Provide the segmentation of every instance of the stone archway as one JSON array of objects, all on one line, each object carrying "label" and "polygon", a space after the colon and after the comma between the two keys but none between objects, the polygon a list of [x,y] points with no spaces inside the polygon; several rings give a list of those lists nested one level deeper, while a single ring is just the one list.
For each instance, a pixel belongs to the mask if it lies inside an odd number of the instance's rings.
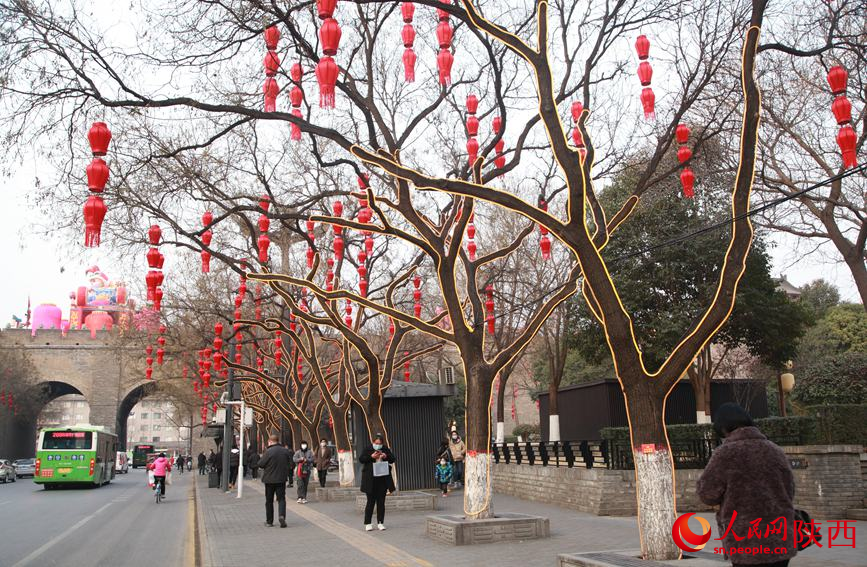
[{"label": "stone archway", "polygon": [[154,394],[157,390],[157,383],[154,381],[148,381],[137,385],[128,392],[122,399],[118,406],[115,430],[118,436],[118,440],[119,450],[123,451],[127,450],[127,423],[131,410],[143,399]]}]

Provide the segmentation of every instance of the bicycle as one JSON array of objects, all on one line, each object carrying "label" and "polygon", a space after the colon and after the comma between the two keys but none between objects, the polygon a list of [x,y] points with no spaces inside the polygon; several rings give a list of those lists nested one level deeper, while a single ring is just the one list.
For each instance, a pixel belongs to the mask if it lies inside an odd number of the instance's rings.
[{"label": "bicycle", "polygon": [[158,505],[162,499],[162,488],[161,484],[163,481],[157,478],[154,484],[155,497],[155,501]]}]

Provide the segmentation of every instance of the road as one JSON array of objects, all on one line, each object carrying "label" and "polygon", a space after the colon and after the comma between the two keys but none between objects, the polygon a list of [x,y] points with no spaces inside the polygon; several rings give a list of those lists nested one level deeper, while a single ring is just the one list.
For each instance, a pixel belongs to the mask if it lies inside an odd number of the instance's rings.
[{"label": "road", "polygon": [[138,567],[195,565],[195,549],[193,489],[190,479],[195,472],[173,473],[173,484],[167,487],[167,499],[157,506],[146,482],[146,473],[142,468],[115,477],[111,483],[99,488],[67,488],[47,491],[27,478],[20,479],[15,483],[0,484],[0,567],[68,567],[127,566]]}]

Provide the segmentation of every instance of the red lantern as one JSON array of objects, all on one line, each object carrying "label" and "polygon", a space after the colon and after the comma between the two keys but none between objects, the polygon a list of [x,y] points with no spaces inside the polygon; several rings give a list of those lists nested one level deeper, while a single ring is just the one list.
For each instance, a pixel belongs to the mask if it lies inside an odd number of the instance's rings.
[{"label": "red lantern", "polygon": [[572,117],[574,122],[579,122],[580,118],[583,111],[583,104],[578,101],[574,101],[571,106],[571,111]]},{"label": "red lantern", "polygon": [[149,268],[158,268],[159,259],[160,253],[157,248],[150,248],[146,255]]},{"label": "red lantern", "polygon": [[260,232],[268,232],[270,225],[270,220],[265,214],[261,214],[258,220],[258,225]]},{"label": "red lantern", "polygon": [[275,77],[279,69],[280,61],[279,57],[275,51],[268,51],[265,56],[263,63],[265,68],[265,73],[267,77]]},{"label": "red lantern", "polygon": [[477,248],[476,243],[472,240],[470,240],[467,245],[468,252],[470,261],[476,261],[476,256]]},{"label": "red lantern", "polygon": [[332,17],[337,4],[337,0],[317,0],[317,9],[318,15],[320,19],[325,20]]},{"label": "red lantern", "polygon": [[405,82],[415,82],[415,67],[417,56],[412,48],[407,48],[404,52],[402,59],[405,73]]},{"label": "red lantern", "polygon": [[686,146],[682,146],[678,149],[677,156],[680,164],[684,164],[692,157],[692,153],[690,149]]},{"label": "red lantern", "polygon": [[154,292],[154,309],[158,311],[161,309],[161,303],[163,296],[163,290],[159,287],[157,287]]},{"label": "red lantern", "polygon": [[439,75],[439,81],[442,86],[449,86],[451,83],[451,70],[454,58],[450,50],[448,49],[441,49],[438,54],[437,59],[437,64]]},{"label": "red lantern", "polygon": [[368,255],[372,255],[373,250],[374,246],[374,241],[371,235],[367,235],[365,239],[365,249]]},{"label": "red lantern", "polygon": [[218,322],[214,324],[214,332],[216,336],[221,336],[224,329],[222,323]]},{"label": "red lantern", "polygon": [[502,127],[502,120],[500,116],[495,116],[492,121],[492,128],[494,135],[499,134]]},{"label": "red lantern", "polygon": [[410,24],[413,20],[415,8],[413,2],[403,2],[401,6],[401,10],[403,21]]},{"label": "red lantern", "polygon": [[651,84],[652,76],[653,72],[650,63],[646,61],[642,61],[638,68],[638,75],[640,82],[642,86],[647,86]]},{"label": "red lantern", "polygon": [[490,284],[486,288],[486,292],[487,298],[485,304],[487,315],[486,319],[488,327],[488,334],[494,334],[495,328],[494,305],[493,292],[493,288]]},{"label": "red lantern", "polygon": [[316,67],[316,76],[319,84],[320,94],[320,108],[335,108],[335,94],[336,82],[339,70],[337,65],[330,56],[322,57]]},{"label": "red lantern", "polygon": [[[437,11],[437,15],[439,20],[441,21],[448,20],[449,18],[449,13],[446,11],[442,9],[438,8]],[[444,4],[450,4],[452,0],[439,0]]]},{"label": "red lantern", "polygon": [[261,234],[259,237],[257,242],[258,246],[258,256],[260,263],[266,263],[268,260],[268,249],[270,245],[270,239],[267,234]]},{"label": "red lantern", "polygon": [[501,154],[503,153],[498,153],[494,160],[495,166],[495,167],[499,168],[503,168],[504,167],[506,163],[506,159],[504,155]]},{"label": "red lantern", "polygon": [[410,48],[413,47],[416,34],[414,27],[410,24],[405,24],[401,31],[401,35],[404,47]]},{"label": "red lantern", "polygon": [[680,178],[683,190],[684,197],[689,198],[694,198],[694,189],[695,175],[689,167],[684,167],[684,168],[680,175]]},{"label": "red lantern", "polygon": [[467,145],[466,145],[469,158],[470,166],[476,160],[478,156],[479,144],[475,137],[468,138]]},{"label": "red lantern", "polygon": [[280,37],[280,33],[279,29],[275,26],[270,26],[265,30],[264,35],[267,50],[276,50],[277,48]]},{"label": "red lantern", "polygon": [[827,75],[827,80],[833,94],[837,95],[845,93],[847,87],[848,77],[847,71],[842,66],[835,66],[830,68]]},{"label": "red lantern", "polygon": [[164,360],[165,351],[161,348],[157,349],[157,363],[158,365],[162,365]]},{"label": "red lantern", "polygon": [[476,230],[474,224],[470,223],[467,227],[467,237],[472,240],[475,236]]},{"label": "red lantern", "polygon": [[201,267],[202,273],[209,273],[209,267],[210,263],[211,255],[208,251],[202,250],[200,254],[201,258]]},{"label": "red lantern", "polygon": [[342,236],[336,235],[333,242],[333,249],[335,257],[339,260],[343,258],[344,246],[344,242]]},{"label": "red lantern", "polygon": [[675,137],[676,135],[676,141],[680,144],[686,144],[690,135],[690,131],[689,127],[681,123],[676,128]]},{"label": "red lantern", "polygon": [[94,122],[87,135],[93,156],[102,156],[106,155],[112,135],[105,122]]},{"label": "red lantern", "polygon": [[290,91],[290,103],[292,107],[300,107],[303,102],[303,90],[296,85]]},{"label": "red lantern", "polygon": [[842,125],[851,122],[851,103],[845,95],[839,95],[833,102],[831,108],[838,125]]},{"label": "red lantern", "polygon": [[479,121],[477,117],[473,115],[468,117],[466,124],[468,133],[471,136],[477,136],[479,127]]},{"label": "red lantern", "polygon": [[540,248],[543,259],[547,260],[550,258],[551,248],[551,242],[548,236],[543,235],[540,240]]},{"label": "red lantern", "polygon": [[640,60],[646,60],[649,56],[650,43],[648,39],[645,35],[641,35],[636,38],[635,46],[638,56]]},{"label": "red lantern", "polygon": [[467,112],[472,115],[476,114],[478,107],[478,98],[473,94],[469,94],[466,100],[466,104]]},{"label": "red lantern", "polygon": [[389,321],[389,335],[392,336],[395,334],[395,327],[394,320],[390,318]]},{"label": "red lantern", "polygon": [[148,380],[152,380],[152,376],[153,370],[149,365],[146,369],[146,377]]},{"label": "red lantern", "polygon": [[439,46],[442,49],[446,49],[450,47],[453,39],[453,29],[449,21],[446,20],[439,23],[436,30],[436,34]]},{"label": "red lantern", "polygon": [[359,282],[359,288],[361,296],[366,298],[367,296],[368,287],[368,283],[366,279],[361,279]]},{"label": "red lantern", "polygon": [[336,20],[329,17],[323,21],[319,31],[320,40],[324,54],[330,56],[336,55],[342,34],[341,28]]},{"label": "red lantern", "polygon": [[276,98],[279,93],[279,87],[275,79],[268,77],[265,81],[263,88],[264,100],[265,101],[264,108],[265,112],[276,112]]},{"label": "red lantern", "polygon": [[202,222],[204,227],[207,227],[212,224],[213,220],[213,215],[210,211],[206,211],[203,215],[202,218]]},{"label": "red lantern", "polygon": [[290,70],[290,76],[293,82],[300,86],[301,81],[303,76],[303,69],[300,63],[294,63]]},{"label": "red lantern", "polygon": [[581,148],[586,147],[583,140],[583,136],[580,130],[577,126],[572,129],[572,137],[573,143],[576,147]]},{"label": "red lantern", "polygon": [[276,365],[279,366],[281,365],[282,357],[282,351],[278,349],[279,350],[276,350],[274,354],[275,362]]},{"label": "red lantern", "polygon": [[[290,139],[294,141],[301,141],[301,133],[300,126],[295,123],[290,123]],[[294,117],[299,119],[303,117],[300,109],[296,108],[292,109],[291,113]]]},{"label": "red lantern", "polygon": [[153,350],[153,349],[152,345],[148,345],[145,350],[146,350],[146,354],[149,356],[152,354]]},{"label": "red lantern", "polygon": [[308,268],[312,268],[314,263],[315,252],[312,248],[308,247],[306,255],[307,262],[307,266]]},{"label": "red lantern", "polygon": [[152,366],[154,359],[150,356],[149,355],[146,359],[146,362],[147,366]]},{"label": "red lantern", "polygon": [[84,206],[83,210],[85,225],[85,247],[98,247],[100,243],[101,227],[107,211],[107,208],[102,198],[92,193],[88,198]]},{"label": "red lantern", "polygon": [[840,128],[837,137],[837,143],[841,150],[844,168],[849,168],[857,166],[857,159],[855,150],[857,138],[855,131],[849,123]]},{"label": "red lantern", "polygon": [[333,212],[334,216],[338,217],[342,217],[344,209],[343,206],[342,202],[338,200],[334,202],[333,207]]},{"label": "red lantern", "polygon": [[653,119],[655,116],[654,106],[655,102],[655,95],[651,87],[645,87],[641,93],[640,98],[644,113],[644,117],[647,119]]},{"label": "red lantern", "polygon": [[88,182],[88,187],[90,191],[100,193],[103,191],[110,175],[109,169],[105,161],[100,158],[93,158],[92,162],[86,167],[86,174]]},{"label": "red lantern", "polygon": [[150,227],[148,231],[148,235],[149,241],[151,245],[156,246],[159,244],[161,236],[161,228],[155,224]]}]

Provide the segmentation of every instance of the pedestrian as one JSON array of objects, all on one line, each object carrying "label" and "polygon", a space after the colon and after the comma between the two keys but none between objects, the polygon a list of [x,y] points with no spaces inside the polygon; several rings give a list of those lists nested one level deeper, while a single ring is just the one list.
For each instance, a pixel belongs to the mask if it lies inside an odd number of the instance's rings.
[{"label": "pedestrian", "polygon": [[463,483],[464,459],[466,455],[466,448],[464,443],[458,434],[456,430],[452,430],[451,439],[449,443],[449,447],[453,463],[454,463],[453,476],[454,486],[458,487]]},{"label": "pedestrian", "polygon": [[451,463],[447,460],[445,456],[441,456],[439,463],[435,467],[435,480],[439,483],[442,493],[442,497],[446,497],[448,494],[448,487],[452,477],[453,468]]},{"label": "pedestrian", "polygon": [[209,461],[212,470],[214,470],[217,474],[218,486],[221,486],[222,470],[222,447],[217,448],[220,449],[220,453],[215,453],[212,449],[210,454]]},{"label": "pedestrian", "polygon": [[230,451],[229,462],[230,466],[229,477],[229,490],[233,489],[237,481],[237,477],[240,464],[240,450],[234,445]]},{"label": "pedestrian", "polygon": [[[765,567],[786,567],[790,559],[796,555],[794,536],[786,537],[794,528],[795,512],[793,502],[795,488],[792,470],[785,453],[758,430],[746,410],[737,404],[729,402],[722,405],[714,412],[714,430],[724,441],[713,453],[697,484],[697,495],[706,504],[718,507],[716,518],[725,549],[737,548],[740,553],[728,555],[733,565],[761,565]],[[762,534],[762,538],[748,538],[747,534],[754,533]]]},{"label": "pedestrian", "polygon": [[245,468],[246,466],[245,475],[247,470],[251,471],[250,472],[252,480],[257,478],[257,463],[260,457],[256,451],[253,445],[249,445],[248,451],[245,455],[246,463]]},{"label": "pedestrian", "polygon": [[193,460],[192,455],[188,454],[187,454],[185,460],[187,464],[187,471],[191,473]]},{"label": "pedestrian", "polygon": [[177,468],[180,472],[180,474],[183,474],[184,470],[185,461],[184,457],[181,455],[177,457],[176,466]]},{"label": "pedestrian", "polygon": [[200,452],[197,458],[197,463],[198,467],[199,475],[205,475],[205,470],[207,463],[207,459],[204,453]]},{"label": "pedestrian", "polygon": [[263,468],[262,481],[265,485],[265,492],[266,524],[269,527],[273,526],[274,509],[273,502],[275,496],[278,504],[278,515],[280,528],[288,527],[285,520],[286,512],[286,480],[291,469],[293,456],[291,451],[279,444],[279,437],[275,434],[269,435],[268,446],[264,455],[258,459],[253,468]]},{"label": "pedestrian", "polygon": [[451,463],[452,459],[448,437],[444,437],[441,442],[440,446],[435,456],[435,461],[439,461],[441,458],[445,457],[448,462]]},{"label": "pedestrian", "polygon": [[300,448],[295,453],[293,457],[293,461],[296,465],[295,470],[297,481],[297,502],[303,504],[307,504],[307,493],[311,470],[314,465],[314,454],[309,448],[307,442],[302,440],[300,444]]},{"label": "pedestrian", "polygon": [[378,530],[385,530],[384,520],[385,514],[385,500],[387,493],[396,491],[395,485],[392,477],[391,464],[395,462],[395,457],[389,448],[385,446],[383,435],[378,433],[373,436],[372,445],[367,446],[359,457],[359,461],[362,465],[362,472],[361,491],[366,494],[367,500],[364,515],[365,531],[372,531],[372,517],[374,506],[376,506],[377,526]]},{"label": "pedestrian", "polygon": [[315,455],[315,465],[317,470],[320,487],[325,487],[328,470],[332,456],[332,452],[327,443],[327,439],[322,439],[320,442],[320,446]]},{"label": "pedestrian", "polygon": [[[293,488],[294,486],[294,462],[290,463],[290,467],[288,473],[288,487]],[[282,446],[288,450],[289,450],[288,444],[284,442]],[[294,451],[293,454],[294,457]]]}]

